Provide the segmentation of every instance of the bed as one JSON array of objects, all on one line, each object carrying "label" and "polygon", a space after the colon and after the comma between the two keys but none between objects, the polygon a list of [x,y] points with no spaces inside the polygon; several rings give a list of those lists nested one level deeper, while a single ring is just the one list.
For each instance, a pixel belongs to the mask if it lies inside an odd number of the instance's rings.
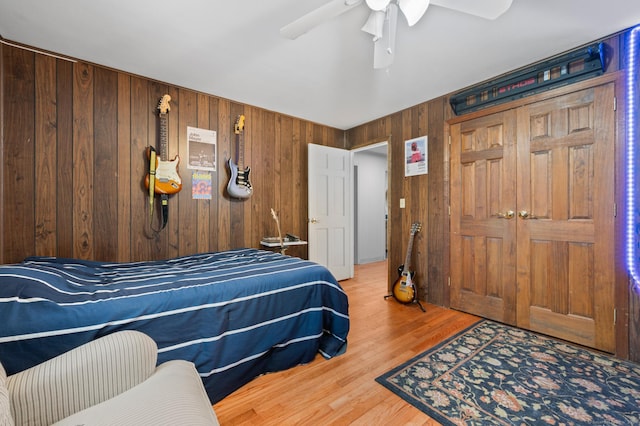
[{"label": "bed", "polygon": [[313,262],[258,249],[240,249],[221,252],[198,254],[160,261],[112,263],[49,257],[31,257],[18,264],[0,265],[0,360],[9,374],[23,370],[96,338],[122,329],[135,329],[150,335],[159,346],[158,364],[173,359],[185,359],[193,362],[202,378],[211,402],[215,403],[258,376],[313,361],[318,354],[328,359],[341,354],[346,350],[349,321],[347,296],[339,284],[327,269]]}]

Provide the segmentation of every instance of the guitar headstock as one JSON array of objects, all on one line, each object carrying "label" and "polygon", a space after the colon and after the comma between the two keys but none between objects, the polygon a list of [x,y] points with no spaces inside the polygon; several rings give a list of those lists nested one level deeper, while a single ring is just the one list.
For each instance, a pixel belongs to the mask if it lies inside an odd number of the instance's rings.
[{"label": "guitar headstock", "polygon": [[163,95],[159,102],[158,109],[160,113],[165,114],[169,112],[170,108],[169,103],[171,99],[171,95],[166,94],[164,95]]},{"label": "guitar headstock", "polygon": [[271,210],[271,214],[274,220],[279,224],[279,219],[274,209],[272,207]]},{"label": "guitar headstock", "polygon": [[422,226],[420,222],[416,222],[412,224],[411,230],[411,234],[412,236],[421,231]]},{"label": "guitar headstock", "polygon": [[235,134],[239,134],[243,131],[244,127],[245,116],[241,114],[242,115],[238,115],[234,126],[234,130]]}]

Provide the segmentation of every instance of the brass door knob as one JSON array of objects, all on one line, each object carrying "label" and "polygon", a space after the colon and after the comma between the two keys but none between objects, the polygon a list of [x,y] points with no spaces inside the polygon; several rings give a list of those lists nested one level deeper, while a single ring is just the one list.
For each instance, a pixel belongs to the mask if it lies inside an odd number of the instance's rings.
[{"label": "brass door knob", "polygon": [[515,216],[515,212],[511,210],[507,210],[509,211],[496,213],[496,215],[498,218],[505,219],[510,219],[514,217]]},{"label": "brass door knob", "polygon": [[537,217],[525,210],[522,210],[518,212],[518,216],[524,220],[528,220],[537,219]]}]

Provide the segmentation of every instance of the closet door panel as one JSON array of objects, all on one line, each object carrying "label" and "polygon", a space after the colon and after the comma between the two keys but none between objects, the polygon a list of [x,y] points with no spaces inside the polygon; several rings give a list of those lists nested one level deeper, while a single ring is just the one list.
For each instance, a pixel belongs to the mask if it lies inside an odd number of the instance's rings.
[{"label": "closet door panel", "polygon": [[516,203],[515,194],[515,166],[516,162],[515,141],[515,112],[509,111],[452,126],[451,169],[452,190],[451,205],[451,307],[506,323],[515,324],[515,292],[516,288],[515,265],[516,258],[515,243],[515,212],[510,216],[508,212],[514,212]]},{"label": "closet door panel", "polygon": [[614,350],[614,215],[614,149],[613,84],[608,84],[518,108],[518,168],[517,271],[518,281],[517,322],[519,326],[606,351]]}]

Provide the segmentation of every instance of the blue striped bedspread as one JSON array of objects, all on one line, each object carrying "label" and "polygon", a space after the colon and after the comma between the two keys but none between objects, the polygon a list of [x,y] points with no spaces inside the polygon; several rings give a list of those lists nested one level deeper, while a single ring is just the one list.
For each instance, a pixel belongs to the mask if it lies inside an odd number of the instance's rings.
[{"label": "blue striped bedspread", "polygon": [[314,360],[317,354],[330,358],[345,352],[349,328],[348,297],[327,268],[309,261],[255,249],[240,249],[222,252],[199,254],[160,261],[112,263],[60,258],[32,257],[18,264],[0,265],[0,360],[9,374],[23,370],[96,338],[122,329],[135,329],[150,335],[159,346],[158,363],[173,359],[184,359],[194,362],[213,404],[261,374],[285,369]]}]

